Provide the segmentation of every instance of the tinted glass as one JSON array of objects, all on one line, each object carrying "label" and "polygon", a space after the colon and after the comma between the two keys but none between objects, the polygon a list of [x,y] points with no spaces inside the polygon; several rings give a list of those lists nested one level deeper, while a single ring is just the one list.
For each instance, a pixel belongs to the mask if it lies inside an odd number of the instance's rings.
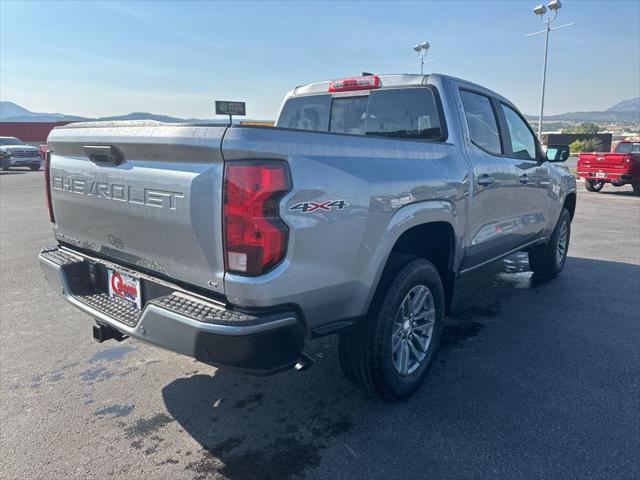
[{"label": "tinted glass", "polygon": [[536,159],[536,148],[535,137],[522,118],[512,109],[505,105],[501,105],[506,119],[511,141],[512,155],[517,158],[530,159]]},{"label": "tinted glass", "polygon": [[0,137],[0,145],[23,145],[23,142],[16,138],[12,137]]},{"label": "tinted glass", "polygon": [[414,88],[410,89],[386,90],[372,92],[367,114],[366,135],[379,135],[404,138],[409,138],[439,140],[442,136],[440,121],[433,92],[429,89],[423,88]]},{"label": "tinted glass", "polygon": [[640,143],[619,143],[616,147],[615,149],[615,153],[633,153],[640,152]]},{"label": "tinted glass", "polygon": [[497,154],[501,154],[502,150],[496,118],[490,100],[486,96],[462,90],[460,93],[464,109],[470,137],[473,143],[491,153]]},{"label": "tinted glass", "polygon": [[369,100],[369,96],[360,96],[356,97],[350,97],[334,98],[331,111],[330,131],[338,133],[357,134],[361,135],[365,133],[367,111]]},{"label": "tinted glass", "polygon": [[277,123],[277,127],[305,130],[324,131],[328,131],[329,120],[329,116],[331,105],[331,95],[314,95],[291,98],[287,101]]},{"label": "tinted glass", "polygon": [[287,101],[276,125],[277,127],[307,130],[328,131],[339,133],[433,140],[442,140],[444,130],[433,91],[428,88],[406,88],[404,89],[380,90],[352,96],[338,96],[333,98],[329,95],[317,95],[293,98]]}]

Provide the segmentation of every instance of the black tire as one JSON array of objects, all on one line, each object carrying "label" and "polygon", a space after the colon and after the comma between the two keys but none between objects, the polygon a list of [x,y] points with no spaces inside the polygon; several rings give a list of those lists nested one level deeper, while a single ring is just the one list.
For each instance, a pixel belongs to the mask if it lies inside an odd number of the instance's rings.
[{"label": "black tire", "polygon": [[585,185],[585,189],[590,192],[597,192],[601,191],[604,186],[605,182],[604,181],[592,180],[585,180],[584,183]]},{"label": "black tire", "polygon": [[636,195],[640,195],[640,182],[637,182],[632,184],[633,192]]},{"label": "black tire", "polygon": [[[529,250],[529,260],[530,268],[536,276],[549,279],[554,278],[560,273],[566,261],[570,241],[571,227],[571,215],[567,209],[563,208],[548,244],[537,246]],[[566,235],[563,252],[560,258],[557,252],[559,251],[559,243],[563,235],[565,223],[566,225]]]},{"label": "black tire", "polygon": [[[445,300],[443,285],[439,273],[432,263],[424,259],[408,255],[392,254],[382,276],[367,317],[354,330],[340,335],[339,344],[339,352],[341,368],[348,379],[368,392],[390,401],[400,400],[409,396],[415,392],[424,380],[432,364],[442,334]],[[415,371],[401,375],[394,363],[392,348],[392,338],[394,334],[394,326],[401,305],[415,289],[425,285],[430,292],[434,311],[432,332],[422,338],[430,338],[422,360],[417,362]],[[410,339],[405,339],[404,343],[411,343]]]},{"label": "black tire", "polygon": [[40,170],[41,166],[39,165],[32,165],[28,167],[33,171],[37,171]]},{"label": "black tire", "polygon": [[5,166],[7,167],[2,168],[2,171],[8,171],[10,170],[10,166]]}]

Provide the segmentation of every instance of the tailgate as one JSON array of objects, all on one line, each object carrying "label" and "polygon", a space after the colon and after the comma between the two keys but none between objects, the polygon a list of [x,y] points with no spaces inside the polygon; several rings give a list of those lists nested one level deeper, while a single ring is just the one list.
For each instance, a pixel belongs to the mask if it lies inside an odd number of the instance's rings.
[{"label": "tailgate", "polygon": [[595,169],[602,169],[626,167],[625,160],[626,159],[625,154],[615,153],[595,153],[591,154],[581,154],[580,156],[581,166],[586,168]]},{"label": "tailgate", "polygon": [[[223,167],[221,141],[227,126],[194,126],[153,122],[109,122],[79,124],[53,129],[47,141],[52,151],[50,173],[56,237],[59,241],[94,252],[121,263],[160,274],[171,279],[222,293],[224,272],[221,225],[221,196]],[[115,160],[115,164],[108,161],[109,152]]]}]

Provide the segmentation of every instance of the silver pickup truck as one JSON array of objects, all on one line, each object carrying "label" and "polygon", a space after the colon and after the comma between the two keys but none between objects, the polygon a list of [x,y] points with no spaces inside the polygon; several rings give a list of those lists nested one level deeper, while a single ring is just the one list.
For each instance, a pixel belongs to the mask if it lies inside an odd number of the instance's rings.
[{"label": "silver pickup truck", "polygon": [[568,148],[550,145],[545,154],[524,118],[510,101],[481,86],[444,75],[364,75],[296,87],[286,97],[274,127],[168,124],[152,122],[71,124],[51,131],[45,169],[47,199],[57,244],[41,251],[39,259],[49,283],[71,303],[95,319],[94,338],[99,341],[134,337],[213,365],[253,374],[267,374],[310,364],[302,349],[311,339],[337,333],[342,370],[351,381],[387,399],[399,399],[414,393],[432,365],[456,278],[515,251],[528,251],[531,268],[538,276],[555,277],[564,266],[576,203],[575,178],[560,163],[568,157]]}]

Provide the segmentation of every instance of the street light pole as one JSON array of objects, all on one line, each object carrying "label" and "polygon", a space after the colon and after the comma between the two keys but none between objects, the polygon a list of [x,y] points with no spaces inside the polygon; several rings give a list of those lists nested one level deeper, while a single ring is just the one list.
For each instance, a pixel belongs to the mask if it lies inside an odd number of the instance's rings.
[{"label": "street light pole", "polygon": [[550,20],[547,20],[546,27],[545,42],[544,61],[542,82],[541,99],[540,112],[539,116],[538,129],[538,136],[541,140],[543,120],[544,104],[545,95],[546,79],[547,66],[548,50],[548,46],[550,27]]},{"label": "street light pole", "polygon": [[421,74],[422,76],[424,73],[424,65],[425,61],[424,59],[431,45],[427,42],[423,42],[419,44],[418,44],[413,47],[413,49],[417,54],[420,60]]},{"label": "street light pole", "polygon": [[[536,15],[540,16],[541,21],[546,23],[545,29],[541,31],[528,34],[525,37],[537,35],[543,33],[545,34],[545,46],[541,95],[539,120],[538,125],[538,136],[541,141],[543,119],[547,69],[548,51],[549,35],[550,31],[573,25],[573,23],[566,24],[555,28],[551,28],[551,24],[557,17],[560,9],[562,5],[560,0],[551,0],[546,6],[542,4],[535,7],[533,11]],[[544,19],[548,9],[553,11],[553,17]]]}]

